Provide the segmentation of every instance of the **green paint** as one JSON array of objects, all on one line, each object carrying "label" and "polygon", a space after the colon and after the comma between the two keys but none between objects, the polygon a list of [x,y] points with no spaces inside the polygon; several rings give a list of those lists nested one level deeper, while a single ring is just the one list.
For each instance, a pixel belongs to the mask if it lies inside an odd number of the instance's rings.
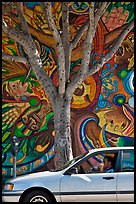
[{"label": "green paint", "polygon": [[118,76],[120,79],[124,79],[128,73],[127,69],[123,69],[119,71]]},{"label": "green paint", "polygon": [[30,105],[33,106],[37,106],[38,102],[38,100],[34,98],[31,98],[29,102]]}]

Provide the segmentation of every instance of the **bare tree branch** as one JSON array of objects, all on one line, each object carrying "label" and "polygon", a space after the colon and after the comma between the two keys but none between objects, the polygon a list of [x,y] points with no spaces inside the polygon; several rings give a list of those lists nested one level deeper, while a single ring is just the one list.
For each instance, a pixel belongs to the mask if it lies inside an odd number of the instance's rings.
[{"label": "bare tree branch", "polygon": [[90,3],[89,12],[89,29],[88,27],[86,38],[84,42],[84,47],[82,59],[81,66],[82,74],[85,75],[83,74],[87,71],[86,67],[88,67],[90,61],[90,57],[92,49],[92,43],[96,30],[94,27],[94,2],[92,2]]},{"label": "bare tree branch", "polygon": [[106,36],[104,36],[105,40],[104,49],[106,49],[110,46],[115,42],[116,38],[118,38],[120,34],[123,30],[125,30],[128,25],[128,23],[126,24],[121,25],[123,26],[118,27],[110,32],[104,35]]},{"label": "bare tree branch", "polygon": [[23,2],[17,2],[17,12],[19,21],[21,25],[21,28],[23,32],[28,34],[30,37],[30,33],[27,23],[23,14]]},{"label": "bare tree branch", "polygon": [[20,62],[24,64],[28,67],[29,67],[29,69],[27,73],[27,76],[26,76],[24,81],[26,81],[28,78],[30,74],[31,70],[30,66],[31,66],[26,57],[18,56],[11,55],[4,53],[2,53],[2,59],[9,61],[16,62]]},{"label": "bare tree branch", "polygon": [[2,19],[2,31],[8,35],[9,36],[16,41],[18,41],[18,37],[20,37],[22,40],[23,38],[26,39],[26,38],[25,34],[20,32],[16,29],[10,26],[6,23],[4,19]]},{"label": "bare tree branch", "polygon": [[99,20],[100,20],[100,18],[104,12],[108,7],[111,3],[112,2],[99,2],[97,9],[95,13],[95,29],[97,25]]},{"label": "bare tree branch", "polygon": [[69,24],[69,12],[68,3],[66,2],[62,2],[62,29],[63,27],[62,34],[62,39],[65,55],[65,66],[66,74],[65,72],[66,77],[66,81],[68,81],[70,74],[71,54],[70,43]]},{"label": "bare tree branch", "polygon": [[29,63],[26,57],[18,56],[11,55],[4,53],[2,53],[2,59],[7,60],[14,62],[20,62],[27,65],[28,67]]},{"label": "bare tree branch", "polygon": [[87,20],[79,29],[76,34],[74,38],[71,42],[71,49],[74,49],[81,38],[83,34],[88,28],[89,24],[89,20]]},{"label": "bare tree branch", "polygon": [[74,82],[78,81],[78,84],[81,84],[82,83],[85,72],[87,72],[87,69],[89,65],[91,52],[92,50],[92,43],[95,33],[96,29],[94,27],[94,2],[91,2],[89,8],[89,29],[88,27],[86,38],[84,42],[84,47],[83,51],[82,60],[80,67],[80,68],[77,75],[72,79],[71,83],[68,84],[67,93],[68,93],[70,89],[72,89],[71,85],[69,84],[73,84],[73,80]]},{"label": "bare tree branch", "polygon": [[[33,26],[28,23],[28,25],[31,35],[35,37],[36,39],[37,37],[37,40],[43,44],[48,46],[49,47],[54,48],[52,49],[56,49],[56,43],[52,35],[52,34],[42,32],[34,28]],[[19,20],[16,14],[15,14],[11,12],[7,14],[9,15],[8,16],[17,24],[19,24]],[[4,8],[5,10],[5,7]]]},{"label": "bare tree branch", "polygon": [[41,2],[41,6],[43,11],[44,16],[47,17],[50,29],[56,42],[56,45],[58,53],[58,61],[57,59],[58,65],[58,74],[59,80],[58,78],[59,82],[58,93],[61,95],[63,95],[65,91],[65,58],[63,46],[60,34],[55,24],[52,12],[52,9],[51,2]]}]

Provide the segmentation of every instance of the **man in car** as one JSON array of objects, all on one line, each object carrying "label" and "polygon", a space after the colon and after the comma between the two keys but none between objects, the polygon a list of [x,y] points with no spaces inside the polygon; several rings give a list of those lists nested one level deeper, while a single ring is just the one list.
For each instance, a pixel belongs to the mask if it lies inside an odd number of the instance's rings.
[{"label": "man in car", "polygon": [[114,160],[113,157],[109,156],[105,156],[102,163],[101,162],[99,166],[100,172],[110,173],[114,172],[114,167],[113,169],[114,164]]}]

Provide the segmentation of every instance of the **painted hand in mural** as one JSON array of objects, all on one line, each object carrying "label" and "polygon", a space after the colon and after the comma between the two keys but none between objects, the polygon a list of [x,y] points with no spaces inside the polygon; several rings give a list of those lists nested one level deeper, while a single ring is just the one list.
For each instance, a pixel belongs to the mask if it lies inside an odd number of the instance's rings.
[{"label": "painted hand in mural", "polygon": [[5,122],[8,124],[13,125],[20,116],[30,105],[28,102],[23,102],[25,103],[11,103],[6,105],[7,108],[10,108],[10,110],[2,114],[3,120]]},{"label": "painted hand in mural", "polygon": [[27,93],[28,83],[22,82],[19,80],[15,80],[17,81],[11,82],[10,81],[8,86],[10,95],[13,96],[14,99],[18,101],[21,100],[26,100],[30,95],[30,94],[28,91]]},{"label": "painted hand in mural", "polygon": [[105,126],[101,128],[97,122],[97,121],[92,120],[90,119],[86,124],[85,129],[85,133],[88,138],[92,141],[94,147],[96,148],[101,147],[105,147],[109,145],[110,146],[117,146],[116,143],[118,140],[118,138],[113,136],[112,134],[108,133],[105,131],[106,127],[107,126]]},{"label": "painted hand in mural", "polygon": [[118,8],[113,8],[113,9],[109,15],[108,11],[104,13],[103,17],[102,18],[102,19],[105,24],[105,25],[109,31],[111,31],[118,27],[122,26],[125,22],[129,14],[128,11],[124,11],[126,12],[122,13],[123,12],[123,8],[121,6],[120,8],[116,9]]}]

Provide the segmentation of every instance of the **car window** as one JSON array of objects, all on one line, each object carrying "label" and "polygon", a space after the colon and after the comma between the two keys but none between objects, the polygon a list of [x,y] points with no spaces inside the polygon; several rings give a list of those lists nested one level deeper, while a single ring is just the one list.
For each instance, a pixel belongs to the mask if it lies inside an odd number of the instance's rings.
[{"label": "car window", "polygon": [[103,162],[104,157],[110,155],[108,156],[113,156],[111,157],[115,158],[115,163],[116,161],[117,153],[104,153],[102,154],[96,154],[79,163],[79,164],[75,166],[77,168],[77,172],[80,174],[87,173],[85,174],[92,173],[100,173],[100,171],[99,166],[101,162]]},{"label": "car window", "polygon": [[125,172],[129,172],[134,171],[134,151],[126,150],[124,151],[123,151],[122,166],[122,171]]}]

